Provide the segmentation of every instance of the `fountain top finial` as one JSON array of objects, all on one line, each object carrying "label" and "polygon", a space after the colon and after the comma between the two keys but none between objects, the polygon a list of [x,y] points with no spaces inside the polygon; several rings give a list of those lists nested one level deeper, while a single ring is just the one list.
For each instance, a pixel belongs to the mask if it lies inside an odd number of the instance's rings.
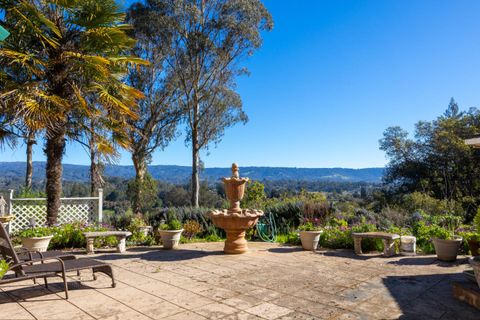
[{"label": "fountain top finial", "polygon": [[237,163],[233,163],[231,168],[232,172],[232,177],[234,178],[238,178],[236,179],[240,178],[239,173],[239,168]]}]

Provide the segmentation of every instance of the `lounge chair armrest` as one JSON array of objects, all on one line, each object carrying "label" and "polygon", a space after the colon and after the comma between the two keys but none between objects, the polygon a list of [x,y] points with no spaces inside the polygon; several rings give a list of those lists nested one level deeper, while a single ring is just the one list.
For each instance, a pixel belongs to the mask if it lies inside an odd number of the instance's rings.
[{"label": "lounge chair armrest", "polygon": [[38,254],[42,260],[43,256],[42,252],[35,250],[30,250],[26,248],[22,247],[18,248],[17,248],[14,250],[18,253],[16,254],[28,254],[30,261],[32,261],[32,254]]},{"label": "lounge chair armrest", "polygon": [[63,260],[57,257],[53,257],[49,258],[45,258],[35,259],[27,261],[25,261],[15,264],[9,266],[9,270],[11,270],[24,265],[28,265],[33,263],[40,262],[44,263],[45,262],[54,260],[60,263],[63,271],[65,270],[65,268]]}]

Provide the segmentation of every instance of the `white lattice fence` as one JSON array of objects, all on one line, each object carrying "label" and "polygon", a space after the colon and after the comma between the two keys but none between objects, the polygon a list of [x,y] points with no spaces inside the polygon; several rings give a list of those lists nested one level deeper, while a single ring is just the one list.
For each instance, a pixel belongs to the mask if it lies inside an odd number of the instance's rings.
[{"label": "white lattice fence", "polygon": [[[61,205],[58,214],[58,224],[70,223],[76,221],[86,222],[90,223],[102,221],[102,215],[103,195],[102,188],[98,190],[99,197],[65,198],[61,198]],[[46,221],[46,198],[13,198],[13,191],[11,191],[8,203],[9,210],[9,214],[13,214],[16,218],[9,224],[9,232],[15,232],[26,228],[30,226],[33,217],[37,225],[43,225]]]}]

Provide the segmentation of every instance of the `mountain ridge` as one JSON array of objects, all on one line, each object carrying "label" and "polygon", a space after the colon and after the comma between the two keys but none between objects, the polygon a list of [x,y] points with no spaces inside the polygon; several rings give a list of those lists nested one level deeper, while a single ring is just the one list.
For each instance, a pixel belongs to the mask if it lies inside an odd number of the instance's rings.
[{"label": "mountain ridge", "polygon": [[[326,181],[365,182],[380,183],[385,169],[380,167],[364,168],[356,169],[337,167],[333,168],[314,168],[280,167],[246,166],[240,168],[240,174],[254,180],[293,180],[316,181]],[[154,178],[173,183],[185,183],[190,179],[191,173],[191,167],[187,166],[169,165],[149,165],[149,171]],[[63,180],[68,181],[89,181],[89,166],[85,165],[63,164]],[[25,174],[25,162],[0,162],[0,168],[4,178],[24,178]],[[135,173],[133,166],[129,165],[106,165],[105,170],[105,176],[122,178],[127,179],[133,178]],[[230,168],[213,167],[203,169],[200,179],[212,182],[226,176],[230,176],[231,173]],[[44,179],[45,166],[45,162],[36,161],[33,163],[34,169],[34,180],[39,181]]]}]

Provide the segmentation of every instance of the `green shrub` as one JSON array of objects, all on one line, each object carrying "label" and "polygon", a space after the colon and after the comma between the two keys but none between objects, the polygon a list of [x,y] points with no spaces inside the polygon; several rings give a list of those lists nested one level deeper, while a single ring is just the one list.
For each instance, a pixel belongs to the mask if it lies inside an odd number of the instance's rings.
[{"label": "green shrub", "polygon": [[299,231],[320,231],[322,227],[314,225],[312,222],[307,222],[305,223],[300,225],[298,228]]},{"label": "green shrub", "polygon": [[427,225],[424,221],[418,221],[412,228],[412,232],[416,239],[416,243],[418,248],[424,253],[435,253],[433,244],[431,240],[432,238],[447,239],[452,239],[453,237],[452,232],[440,226],[435,224],[431,224]]},{"label": "green shrub", "polygon": [[145,215],[149,224],[155,228],[159,228],[161,224],[169,220],[168,215],[174,214],[175,218],[181,222],[185,222],[189,220],[193,220],[199,223],[204,231],[198,236],[204,236],[208,235],[211,229],[217,229],[206,214],[211,209],[207,208],[199,207],[198,208],[192,207],[172,207],[167,209],[157,209],[147,213]]},{"label": "green shrub", "polygon": [[176,219],[171,219],[173,220],[169,220],[168,223],[167,223],[160,225],[160,230],[180,230],[182,229],[182,225],[180,221]]},{"label": "green shrub", "polygon": [[297,232],[292,232],[285,234],[281,234],[277,235],[277,241],[278,243],[294,245],[300,245],[301,243],[300,239]]},{"label": "green shrub", "polygon": [[351,236],[351,230],[346,227],[329,226],[324,229],[320,237],[319,243],[321,247],[335,249],[349,249],[353,248],[353,240]]},{"label": "green shrub", "polygon": [[5,260],[0,260],[0,278],[1,280],[7,271],[8,271],[9,265]]},{"label": "green shrub", "polygon": [[348,227],[348,223],[346,220],[337,218],[336,217],[332,217],[327,223],[328,226],[335,227],[342,227],[346,228]]},{"label": "green shrub", "polygon": [[477,233],[480,233],[480,206],[477,210],[476,214],[474,218],[473,223],[476,229]]},{"label": "green shrub", "polygon": [[303,216],[303,206],[301,202],[279,202],[272,205],[266,206],[265,212],[273,215],[277,228],[278,234],[287,234],[298,227]]},{"label": "green shrub", "polygon": [[207,235],[204,239],[206,242],[216,242],[223,241],[224,239],[218,235],[214,233],[212,234]]},{"label": "green shrub", "polygon": [[[83,234],[84,232],[107,231],[108,227],[97,225],[90,225],[79,222],[73,222],[56,227],[52,227],[53,235],[54,235],[49,245],[49,249],[83,248],[86,248],[86,239]],[[111,247],[117,245],[117,239],[113,235],[108,237],[99,237],[95,239],[94,246],[97,247],[104,247],[106,246]]]},{"label": "green shrub", "polygon": [[33,227],[35,228],[30,228],[20,231],[17,235],[22,238],[42,237],[49,236],[53,234],[54,233],[54,229],[47,227]]}]

